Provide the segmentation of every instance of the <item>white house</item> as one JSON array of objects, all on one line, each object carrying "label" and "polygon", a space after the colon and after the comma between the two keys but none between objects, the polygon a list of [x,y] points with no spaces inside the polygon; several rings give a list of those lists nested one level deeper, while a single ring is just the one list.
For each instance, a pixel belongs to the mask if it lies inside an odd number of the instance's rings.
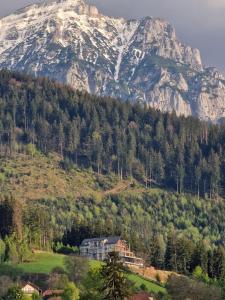
[{"label": "white house", "polygon": [[34,293],[41,294],[41,289],[39,288],[35,285],[29,282],[25,284],[24,284],[22,288],[22,292],[27,295],[32,296]]},{"label": "white house", "polygon": [[115,236],[111,237],[95,238],[87,239],[83,240],[83,241],[80,246],[80,252],[81,256],[86,257],[90,259],[100,260],[101,261],[105,260],[110,252],[116,252],[118,253],[121,260],[123,262],[128,265],[133,265],[143,267],[144,263],[143,259],[136,257],[136,255],[130,249],[125,240],[121,239],[121,237],[119,236]]}]

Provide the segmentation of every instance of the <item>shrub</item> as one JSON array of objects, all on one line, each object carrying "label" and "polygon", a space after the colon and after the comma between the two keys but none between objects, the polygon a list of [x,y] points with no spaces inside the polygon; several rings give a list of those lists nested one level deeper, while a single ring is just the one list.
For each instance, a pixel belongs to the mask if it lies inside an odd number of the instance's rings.
[{"label": "shrub", "polygon": [[26,152],[28,155],[35,156],[37,153],[38,152],[35,145],[30,143],[27,145],[26,146]]},{"label": "shrub", "polygon": [[146,285],[142,283],[140,286],[140,290],[143,291],[147,291],[147,289]]},{"label": "shrub", "polygon": [[9,288],[8,292],[5,298],[7,300],[23,300],[24,298],[23,292],[21,290],[18,286],[14,286],[14,287]]},{"label": "shrub", "polygon": [[71,254],[76,254],[80,251],[79,250],[77,247],[68,245],[69,244],[65,245],[63,243],[59,242],[57,242],[53,247],[54,251],[57,253],[68,255]]},{"label": "shrub", "polygon": [[79,294],[80,294],[79,290],[73,282],[69,282],[64,291],[63,298],[65,300],[79,300],[80,298]]}]

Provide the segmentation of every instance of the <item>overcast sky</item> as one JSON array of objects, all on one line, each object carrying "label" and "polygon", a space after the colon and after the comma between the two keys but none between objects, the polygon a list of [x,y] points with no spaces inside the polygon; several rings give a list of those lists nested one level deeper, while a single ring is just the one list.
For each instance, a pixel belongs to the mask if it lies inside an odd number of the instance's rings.
[{"label": "overcast sky", "polygon": [[[190,46],[199,48],[201,51],[204,63],[210,66],[215,66],[218,68],[225,74],[225,0],[86,0],[89,2],[97,6],[100,11],[108,15],[117,16],[121,16],[127,18],[138,18],[146,16],[151,16],[163,18],[171,22],[176,28],[177,34],[182,41]],[[5,15],[15,10],[31,3],[38,2],[38,0],[0,0],[0,16]]]}]

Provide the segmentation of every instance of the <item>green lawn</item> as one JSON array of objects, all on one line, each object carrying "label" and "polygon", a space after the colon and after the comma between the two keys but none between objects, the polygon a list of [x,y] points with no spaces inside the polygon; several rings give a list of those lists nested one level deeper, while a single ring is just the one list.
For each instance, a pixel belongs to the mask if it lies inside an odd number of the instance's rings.
[{"label": "green lawn", "polygon": [[37,253],[32,256],[32,261],[28,263],[23,263],[18,265],[18,267],[24,271],[26,273],[43,273],[47,274],[52,272],[51,271],[56,267],[60,267],[64,268],[64,260],[65,256],[60,254],[50,253]]},{"label": "green lawn", "polygon": [[[64,268],[64,262],[65,256],[63,255],[52,253],[37,253],[32,255],[32,257],[30,262],[24,263],[17,265],[18,269],[19,269],[26,273],[43,273],[47,274],[51,272],[55,267],[60,267]],[[129,280],[133,282],[137,288],[144,284],[149,292],[157,293],[160,292],[165,293],[166,289],[156,283],[150,281],[145,279],[138,275],[134,274],[128,274],[127,276]],[[90,266],[93,268],[100,268],[102,263],[98,261],[90,261]]]},{"label": "green lawn", "polygon": [[135,284],[135,287],[139,288],[140,286],[144,284],[146,287],[148,292],[158,293],[160,292],[165,293],[166,291],[166,289],[158,284],[146,279],[145,279],[138,275],[134,274],[129,274],[127,278]]}]

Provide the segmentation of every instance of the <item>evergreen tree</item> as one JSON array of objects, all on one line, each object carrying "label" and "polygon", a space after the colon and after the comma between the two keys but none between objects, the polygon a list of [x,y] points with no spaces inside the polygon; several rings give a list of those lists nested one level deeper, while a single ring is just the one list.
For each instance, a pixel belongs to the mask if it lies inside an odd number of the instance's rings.
[{"label": "evergreen tree", "polygon": [[109,254],[109,255],[105,262],[105,264],[102,268],[101,272],[103,279],[103,286],[102,291],[104,294],[104,299],[109,300],[125,300],[129,295],[129,285],[124,273],[124,267],[122,262],[120,262],[120,257],[119,259],[118,253],[114,252],[110,253]]},{"label": "evergreen tree", "polygon": [[194,251],[192,261],[191,268],[192,272],[196,266],[200,266],[204,273],[207,274],[208,272],[208,252],[207,247],[204,241],[199,241],[196,246]]},{"label": "evergreen tree", "polygon": [[218,278],[225,280],[225,250],[220,246],[214,251],[213,256],[213,275],[214,277],[220,279]]},{"label": "evergreen tree", "polygon": [[150,264],[156,268],[161,269],[165,268],[164,267],[164,260],[165,248],[165,244],[162,237],[154,233],[151,239],[150,246]]},{"label": "evergreen tree", "polygon": [[177,253],[177,265],[178,271],[184,273],[182,274],[186,274],[190,272],[191,270],[191,266],[192,258],[194,250],[194,245],[191,241],[184,237],[179,237],[177,243],[178,252]]},{"label": "evergreen tree", "polygon": [[167,243],[165,255],[165,268],[168,270],[178,271],[178,245],[176,233],[175,231],[171,231],[168,236],[167,241]]}]

